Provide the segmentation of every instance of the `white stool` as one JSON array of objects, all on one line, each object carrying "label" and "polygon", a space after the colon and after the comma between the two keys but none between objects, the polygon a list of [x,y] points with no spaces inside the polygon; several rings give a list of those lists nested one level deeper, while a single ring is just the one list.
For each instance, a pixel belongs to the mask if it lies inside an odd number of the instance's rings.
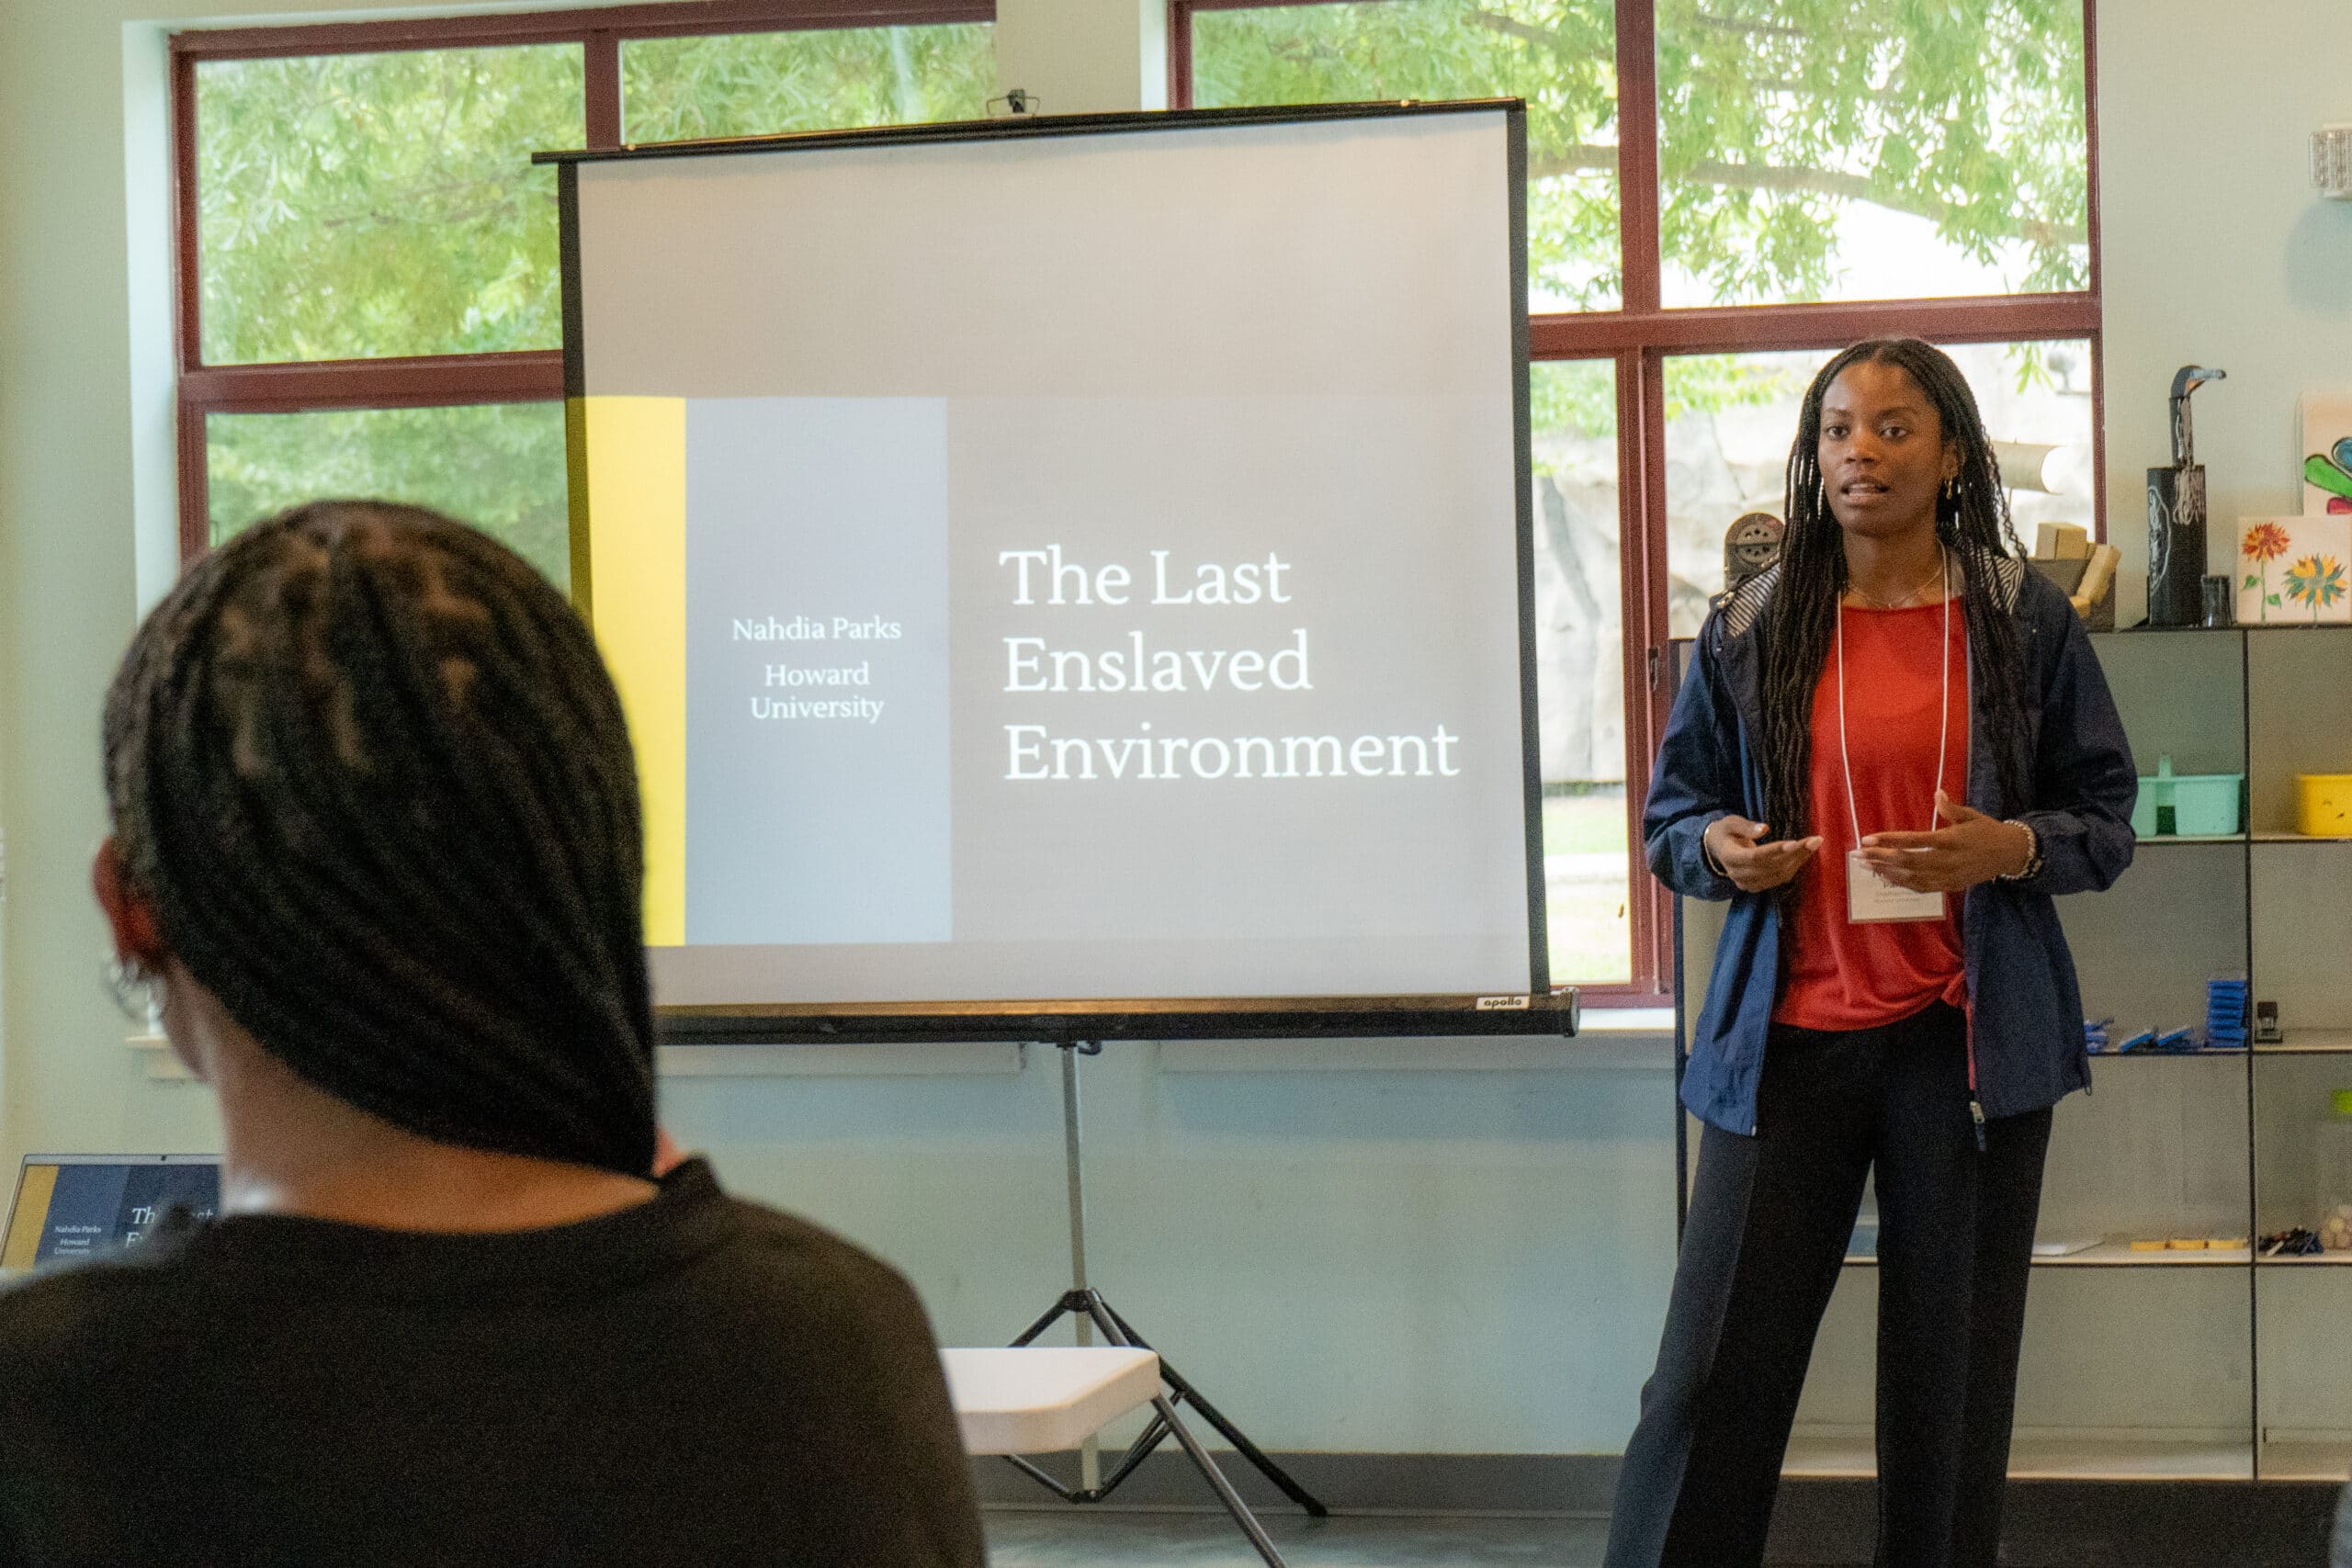
[{"label": "white stool", "polygon": [[[1162,1387],[1159,1357],[1151,1350],[1117,1347],[953,1348],[940,1352],[966,1450],[969,1454],[1001,1456],[1072,1503],[1097,1502],[1124,1479],[1165,1434],[1173,1435],[1270,1568],[1284,1568],[1283,1562],[1254,1517],[1209,1455],[1179,1419]],[[1156,1412],[1152,1422],[1104,1483],[1084,1492],[1069,1488],[1021,1456],[1072,1450],[1109,1423],[1148,1404]]]}]

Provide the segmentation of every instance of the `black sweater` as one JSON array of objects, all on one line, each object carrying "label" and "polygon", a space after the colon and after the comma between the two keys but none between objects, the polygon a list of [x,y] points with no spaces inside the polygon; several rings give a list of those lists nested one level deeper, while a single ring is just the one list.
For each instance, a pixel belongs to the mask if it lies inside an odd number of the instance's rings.
[{"label": "black sweater", "polygon": [[283,1217],[233,1217],[155,1238],[127,1257],[47,1275],[0,1294],[0,1565],[264,1565],[791,1564],[797,1568],[977,1568],[984,1557],[978,1515],[929,1325],[910,1286],[884,1264],[805,1222],[725,1196],[700,1160],[674,1170],[652,1201],[584,1223],[521,1234],[429,1235]]}]

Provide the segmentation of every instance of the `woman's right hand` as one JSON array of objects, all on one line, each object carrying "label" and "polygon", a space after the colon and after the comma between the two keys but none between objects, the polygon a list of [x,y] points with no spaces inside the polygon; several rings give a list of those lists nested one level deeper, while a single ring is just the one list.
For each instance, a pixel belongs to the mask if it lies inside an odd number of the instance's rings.
[{"label": "woman's right hand", "polygon": [[1751,893],[1770,890],[1793,880],[1825,841],[1818,835],[1801,840],[1760,841],[1770,826],[1734,815],[1712,821],[1702,834],[1702,842],[1717,864],[1739,890]]}]

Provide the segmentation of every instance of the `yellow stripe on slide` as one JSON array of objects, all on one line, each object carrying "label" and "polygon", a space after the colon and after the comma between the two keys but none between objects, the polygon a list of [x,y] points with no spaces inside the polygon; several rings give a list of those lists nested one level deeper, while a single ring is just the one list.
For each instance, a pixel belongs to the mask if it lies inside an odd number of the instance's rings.
[{"label": "yellow stripe on slide", "polygon": [[4,1251],[0,1249],[0,1268],[15,1270],[33,1268],[46,1224],[58,1175],[58,1166],[42,1164],[25,1167]]},{"label": "yellow stripe on slide", "polygon": [[636,753],[645,830],[644,940],[651,947],[684,944],[685,853],[685,401],[680,399],[594,396],[569,404],[575,598],[590,621],[621,696]]}]

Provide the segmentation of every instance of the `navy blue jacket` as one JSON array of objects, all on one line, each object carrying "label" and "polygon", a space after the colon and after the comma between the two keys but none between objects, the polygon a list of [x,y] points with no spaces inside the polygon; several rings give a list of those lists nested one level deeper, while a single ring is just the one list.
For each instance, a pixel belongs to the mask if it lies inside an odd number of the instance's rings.
[{"label": "navy blue jacket", "polygon": [[[2135,841],[2129,819],[2138,786],[2127,739],[2086,634],[2064,595],[2040,574],[2005,558],[1990,568],[2020,627],[2031,761],[2031,800],[2002,801],[1991,747],[1971,745],[1967,804],[2032,826],[2043,858],[2041,872],[2028,881],[1982,883],[1964,894],[1962,931],[1979,1099],[1988,1119],[2037,1111],[2089,1084],[2078,983],[2052,897],[2108,888],[2131,863]],[[1731,902],[1681,1087],[1684,1104],[1704,1121],[1736,1134],[1752,1134],[1766,1039],[1781,980],[1781,907],[1770,893],[1745,894],[1706,864],[1701,837],[1710,822],[1730,814],[1767,821],[1761,759],[1761,628],[1778,577],[1777,568],[1742,586],[1703,626],[1657,757],[1645,814],[1645,843],[1651,869],[1676,894]],[[1993,728],[1972,678],[1972,737]]]}]

